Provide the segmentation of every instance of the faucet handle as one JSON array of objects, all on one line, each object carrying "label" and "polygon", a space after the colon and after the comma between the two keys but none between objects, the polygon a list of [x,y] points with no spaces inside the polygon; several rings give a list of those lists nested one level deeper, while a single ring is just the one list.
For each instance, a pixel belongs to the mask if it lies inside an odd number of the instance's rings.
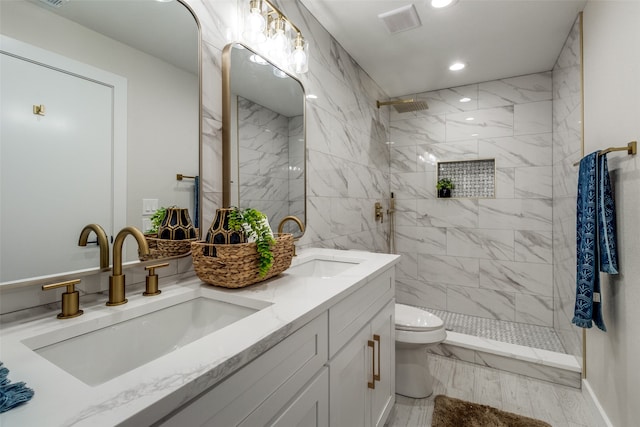
[{"label": "faucet handle", "polygon": [[82,281],[79,279],[78,279],[41,286],[44,291],[67,286],[67,291],[62,294],[62,304],[61,313],[57,314],[57,318],[62,319],[73,318],[83,314],[83,310],[79,310],[79,292],[75,290],[75,286]]},{"label": "faucet handle", "polygon": [[147,270],[150,272],[146,278],[146,289],[143,293],[144,296],[153,296],[158,295],[162,292],[158,288],[158,276],[155,272],[155,268],[162,268],[167,266],[170,264],[167,262],[165,263],[157,264],[153,265],[145,266],[145,270]]}]

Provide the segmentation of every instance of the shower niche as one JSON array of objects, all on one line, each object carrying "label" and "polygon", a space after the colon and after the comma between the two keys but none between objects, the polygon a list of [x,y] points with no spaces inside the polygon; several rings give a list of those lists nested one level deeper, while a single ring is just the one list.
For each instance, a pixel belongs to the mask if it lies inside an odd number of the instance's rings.
[{"label": "shower niche", "polygon": [[478,159],[474,160],[453,161],[437,162],[437,181],[447,177],[454,185],[451,194],[451,198],[495,198],[496,174],[495,159]]}]

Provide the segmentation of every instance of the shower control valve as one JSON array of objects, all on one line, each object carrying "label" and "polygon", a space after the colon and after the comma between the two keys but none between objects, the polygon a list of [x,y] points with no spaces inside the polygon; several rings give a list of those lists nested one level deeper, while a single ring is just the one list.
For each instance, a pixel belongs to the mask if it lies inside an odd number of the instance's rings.
[{"label": "shower control valve", "polygon": [[382,206],[380,202],[376,202],[374,208],[375,206],[375,221],[381,220],[380,221],[382,224],[383,222],[383,210]]}]

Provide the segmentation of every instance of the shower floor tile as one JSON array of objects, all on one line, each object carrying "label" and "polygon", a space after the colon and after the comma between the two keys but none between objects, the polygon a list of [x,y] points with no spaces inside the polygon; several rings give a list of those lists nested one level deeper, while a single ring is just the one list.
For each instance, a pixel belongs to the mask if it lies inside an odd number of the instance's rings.
[{"label": "shower floor tile", "polygon": [[553,328],[528,324],[484,318],[439,310],[431,309],[426,309],[442,319],[446,329],[455,332],[494,340],[519,345],[561,353],[567,353]]}]

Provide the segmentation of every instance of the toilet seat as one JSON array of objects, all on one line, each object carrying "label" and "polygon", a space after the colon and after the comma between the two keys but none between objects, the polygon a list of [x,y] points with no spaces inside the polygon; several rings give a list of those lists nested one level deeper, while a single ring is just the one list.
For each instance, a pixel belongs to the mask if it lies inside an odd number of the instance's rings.
[{"label": "toilet seat", "polygon": [[422,332],[435,331],[439,329],[444,329],[444,323],[440,318],[425,310],[417,307],[396,303],[395,306],[395,329],[398,331],[407,331]]}]

